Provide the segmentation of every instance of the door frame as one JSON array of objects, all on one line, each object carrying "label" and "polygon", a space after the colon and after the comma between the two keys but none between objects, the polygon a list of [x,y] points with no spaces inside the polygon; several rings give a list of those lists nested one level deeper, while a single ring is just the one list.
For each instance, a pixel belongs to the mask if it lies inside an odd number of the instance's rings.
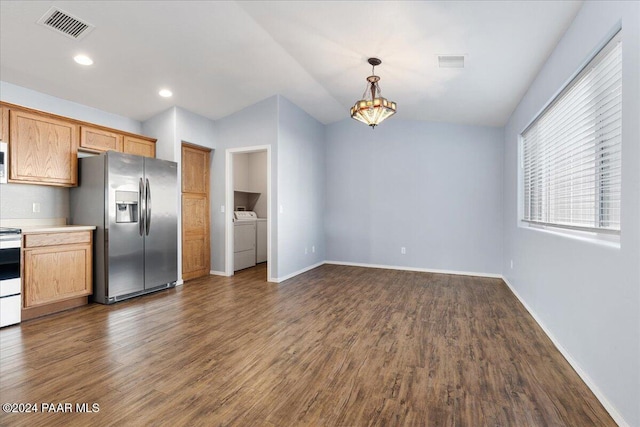
[{"label": "door frame", "polygon": [[225,276],[234,276],[233,253],[234,230],[233,221],[234,187],[233,178],[233,155],[266,151],[267,153],[267,261],[267,282],[276,282],[272,275],[272,226],[273,222],[272,205],[272,200],[273,194],[272,188],[271,145],[259,145],[226,149],[225,156]]}]

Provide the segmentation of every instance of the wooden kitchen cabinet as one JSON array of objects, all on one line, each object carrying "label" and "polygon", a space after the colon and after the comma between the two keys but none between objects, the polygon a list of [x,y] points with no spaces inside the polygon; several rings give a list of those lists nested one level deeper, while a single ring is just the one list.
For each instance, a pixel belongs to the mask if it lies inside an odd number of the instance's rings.
[{"label": "wooden kitchen cabinet", "polygon": [[113,151],[122,151],[123,143],[123,135],[113,132],[97,128],[86,126],[80,126],[80,148],[87,149],[91,151],[97,151],[99,152],[112,150]]},{"label": "wooden kitchen cabinet", "polygon": [[0,102],[0,139],[9,144],[9,182],[72,187],[77,185],[77,159],[79,150],[94,153],[106,152],[110,150],[155,158],[155,147],[156,139],[119,130],[9,103]]},{"label": "wooden kitchen cabinet", "polygon": [[47,115],[12,109],[9,113],[9,127],[10,131],[9,144],[10,170],[9,181],[14,182],[62,186],[77,186],[77,161],[79,126],[73,122],[52,117]]},{"label": "wooden kitchen cabinet", "polygon": [[9,108],[2,106],[0,106],[0,141],[5,142],[9,141]]},{"label": "wooden kitchen cabinet", "polygon": [[23,320],[59,311],[88,303],[87,297],[92,294],[92,231],[75,231],[73,232],[62,232],[27,234],[23,235],[23,305],[22,314]]},{"label": "wooden kitchen cabinet", "polygon": [[123,152],[125,153],[143,156],[148,157],[155,158],[155,144],[154,140],[149,140],[125,135],[124,140],[123,148]]}]

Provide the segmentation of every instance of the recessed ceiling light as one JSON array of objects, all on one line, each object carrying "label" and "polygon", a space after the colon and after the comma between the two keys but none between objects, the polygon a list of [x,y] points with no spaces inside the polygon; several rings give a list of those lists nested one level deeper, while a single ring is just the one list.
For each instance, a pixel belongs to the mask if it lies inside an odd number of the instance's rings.
[{"label": "recessed ceiling light", "polygon": [[79,64],[87,66],[94,64],[92,59],[85,55],[77,55],[74,57],[74,61]]},{"label": "recessed ceiling light", "polygon": [[167,98],[172,96],[172,92],[168,89],[162,89],[159,91],[159,95],[163,97]]}]

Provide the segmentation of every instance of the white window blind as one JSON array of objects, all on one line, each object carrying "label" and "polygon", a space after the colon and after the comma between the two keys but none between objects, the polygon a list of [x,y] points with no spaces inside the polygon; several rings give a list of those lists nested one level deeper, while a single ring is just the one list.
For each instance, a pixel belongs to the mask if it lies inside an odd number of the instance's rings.
[{"label": "white window blind", "polygon": [[621,42],[619,32],[587,65],[534,121],[521,135],[522,149],[524,212],[523,219],[529,222],[570,228],[619,233],[620,227],[621,165]]}]

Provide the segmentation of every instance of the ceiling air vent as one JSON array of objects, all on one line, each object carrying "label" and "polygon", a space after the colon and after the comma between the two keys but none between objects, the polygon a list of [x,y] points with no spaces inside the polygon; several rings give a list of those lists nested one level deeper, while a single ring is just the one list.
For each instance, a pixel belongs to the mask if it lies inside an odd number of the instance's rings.
[{"label": "ceiling air vent", "polygon": [[464,68],[464,62],[465,58],[464,55],[438,55],[438,64],[439,68]]},{"label": "ceiling air vent", "polygon": [[51,7],[37,22],[40,24],[68,37],[76,40],[80,40],[93,30],[94,26],[75,17],[55,7]]}]

